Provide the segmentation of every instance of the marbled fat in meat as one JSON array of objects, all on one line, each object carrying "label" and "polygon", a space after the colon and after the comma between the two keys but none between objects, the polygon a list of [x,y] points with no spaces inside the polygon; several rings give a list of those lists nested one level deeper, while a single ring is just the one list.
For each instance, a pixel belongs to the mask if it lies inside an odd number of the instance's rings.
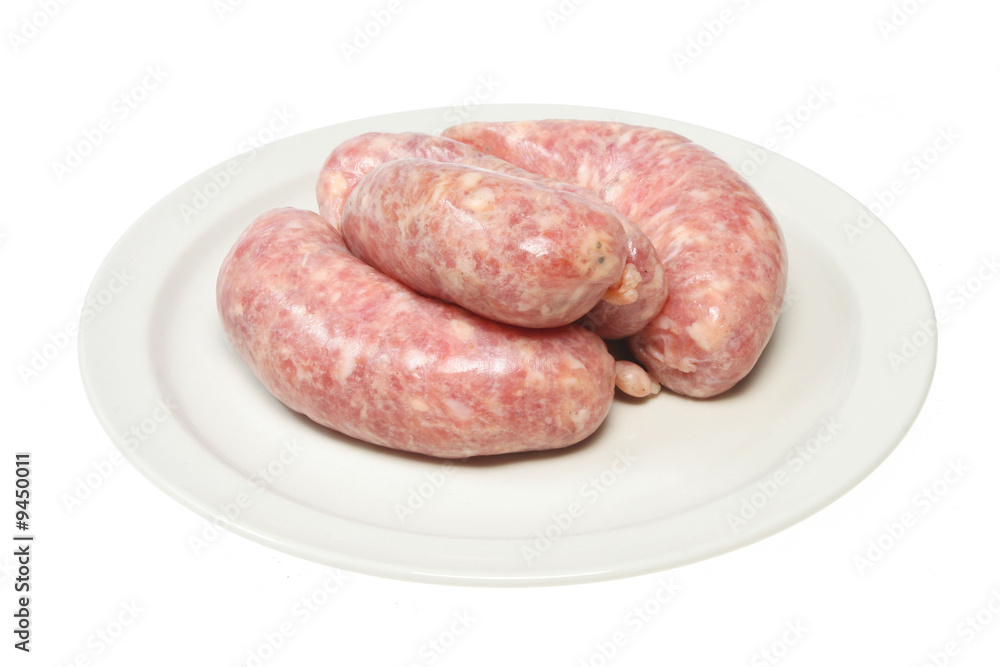
[{"label": "marbled fat in meat", "polygon": [[217,284],[217,307],[226,332],[236,351],[267,389],[285,405],[323,425],[353,437],[387,447],[446,458],[559,448],[579,442],[597,429],[609,411],[614,393],[614,361],[601,338],[577,325],[548,329],[525,329],[496,323],[435,299],[423,297],[351,255],[337,230],[315,213],[290,207],[263,213],[243,232],[223,262]]},{"label": "marbled fat in meat", "polygon": [[349,195],[341,221],[344,240],[356,256],[422,294],[455,303],[492,320],[525,327],[552,327],[572,323],[593,308],[613,285],[621,284],[626,265],[628,242],[620,214],[602,204],[599,208],[577,195],[530,180],[477,167],[419,159],[403,159],[386,162],[364,176]]},{"label": "marbled fat in meat", "polygon": [[443,162],[457,162],[482,155],[482,153],[468,145],[438,136],[415,132],[393,133],[371,132],[352,137],[338,144],[329,155],[322,166],[316,185],[316,195],[320,214],[339,230],[344,205],[350,193],[364,175],[383,163],[399,158],[420,158]]},{"label": "marbled fat in meat", "polygon": [[660,313],[628,342],[637,358],[657,381],[677,393],[706,398],[730,389],[752,369],[771,336],[781,308],[787,277],[787,258],[783,235],[771,211],[755,190],[726,163],[706,149],[671,131],[619,123],[555,119],[542,121],[472,122],[446,129],[443,134],[530,171],[590,188],[636,224],[654,244],[666,272],[669,294]]},{"label": "marbled fat in meat", "polygon": [[[370,132],[343,141],[334,148],[324,163],[317,181],[316,192],[320,214],[337,228],[341,228],[344,206],[349,195],[365,175],[382,164],[396,159],[419,158],[439,162],[464,164],[535,181],[544,186],[569,192],[590,200],[593,206],[606,209],[606,215],[618,215],[628,238],[628,256],[625,262],[633,267],[627,275],[640,282],[629,299],[616,303],[610,300],[601,300],[580,320],[582,324],[607,339],[623,338],[639,331],[659,312],[667,296],[668,285],[662,266],[650,241],[636,226],[587,188],[527,171],[494,156],[485,154],[468,145],[445,137],[414,132],[392,133]],[[615,291],[628,294],[630,289],[615,287]]]}]

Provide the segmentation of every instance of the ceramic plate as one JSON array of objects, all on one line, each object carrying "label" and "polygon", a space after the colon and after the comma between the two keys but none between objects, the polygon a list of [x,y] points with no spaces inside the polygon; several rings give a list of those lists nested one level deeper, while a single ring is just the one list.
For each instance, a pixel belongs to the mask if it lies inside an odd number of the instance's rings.
[{"label": "ceramic plate", "polygon": [[536,105],[496,105],[477,108],[477,121],[565,117],[613,120],[674,130],[711,149],[743,172],[771,206],[784,230],[790,261],[787,299],[774,336],[754,370],[735,390],[713,400],[693,400],[663,392],[650,400],[617,399],[605,424],[589,439],[567,450],[447,462],[368,445],[315,425],[272,398],[228,346],[215,309],[215,280],[222,260],[241,231],[259,214],[278,205],[315,209],[314,184],[325,157],[340,141],[366,131],[440,131],[448,109],[412,111],[351,122],[292,136],[223,163],[171,192],[132,226],[105,259],[87,296],[108,305],[81,324],[79,341],[82,376],[95,413],[128,460],[154,484],[199,514],[228,529],[281,551],[348,570],[411,580],[482,585],[523,585],[593,581],[663,570],[729,551],[780,531],[829,504],[869,474],[899,443],[917,415],[931,384],[936,353],[932,304],[919,270],[889,230],[846,192],[796,163],[739,139],[689,124],[614,110]]}]

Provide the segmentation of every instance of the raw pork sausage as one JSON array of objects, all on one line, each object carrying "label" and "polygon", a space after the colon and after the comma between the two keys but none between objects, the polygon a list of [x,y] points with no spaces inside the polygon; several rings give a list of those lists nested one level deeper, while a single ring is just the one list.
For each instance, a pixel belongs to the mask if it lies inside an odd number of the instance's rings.
[{"label": "raw pork sausage", "polygon": [[334,148],[322,167],[316,186],[316,194],[320,215],[340,230],[343,208],[349,194],[365,174],[381,164],[395,159],[406,158],[420,158],[442,162],[457,162],[482,155],[479,151],[465,144],[438,136],[420,133],[392,133],[370,132],[347,139]]},{"label": "raw pork sausage", "polygon": [[668,296],[668,283],[664,269],[650,240],[639,228],[626,218],[624,227],[628,240],[628,264],[636,269],[634,279],[639,281],[635,288],[636,298],[634,302],[617,304],[607,299],[600,302],[582,319],[581,324],[594,331],[603,338],[611,340],[625,338],[642,330],[661,310]]},{"label": "raw pork sausage", "polygon": [[662,310],[643,330],[628,339],[635,356],[658,382],[675,392],[696,397],[711,397],[731,388],[751,370],[771,336],[781,307],[786,283],[787,261],[783,236],[775,218],[760,196],[726,162],[680,135],[665,130],[600,121],[548,120],[466,123],[446,129],[443,135],[466,143],[530,171],[590,188],[634,222],[654,244],[666,271],[670,291]]},{"label": "raw pork sausage", "polygon": [[[466,144],[440,136],[418,133],[387,133],[371,132],[345,140],[331,152],[324,164],[317,182],[316,191],[320,214],[339,230],[346,200],[360,180],[368,173],[383,163],[402,158],[420,158],[441,162],[459,163],[533,180],[545,186],[566,191],[590,199],[595,206],[602,206],[612,212],[618,212],[587,188],[542,176],[515,166],[495,156],[485,154]],[[626,267],[631,266],[622,284],[612,287],[624,296],[616,303],[612,292],[610,300],[602,300],[581,320],[582,324],[605,339],[623,338],[639,331],[659,312],[667,296],[668,284],[661,263],[651,242],[634,224],[619,215],[628,239],[628,256]]]},{"label": "raw pork sausage", "polygon": [[[418,159],[402,159],[386,162],[364,176],[353,189],[345,205],[341,222],[344,241],[355,256],[422,294],[455,303],[489,319],[524,327],[552,327],[573,323],[605,297],[615,303],[633,303],[638,297],[636,286],[624,279],[628,241],[620,215],[602,202],[598,208],[577,195],[533,181],[476,167]],[[641,277],[633,266],[636,281]]]},{"label": "raw pork sausage", "polygon": [[217,305],[224,328],[234,347],[265,387],[288,407],[325,426],[377,445],[446,458],[558,448],[578,442],[596,430],[607,414],[614,396],[615,362],[601,338],[577,325],[548,329],[523,329],[485,320],[461,308],[421,296],[351,255],[337,230],[315,213],[286,207],[262,214],[243,232],[224,261],[217,282]]}]

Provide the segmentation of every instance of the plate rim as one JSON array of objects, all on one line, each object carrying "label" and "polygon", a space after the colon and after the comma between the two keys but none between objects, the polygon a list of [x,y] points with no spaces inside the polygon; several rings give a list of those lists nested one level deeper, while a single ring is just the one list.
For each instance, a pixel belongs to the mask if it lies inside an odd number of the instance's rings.
[{"label": "plate rim", "polygon": [[[848,481],[801,511],[756,522],[751,536],[720,548],[716,545],[690,549],[686,557],[675,558],[665,565],[654,557],[634,560],[628,565],[598,567],[561,574],[548,570],[531,575],[526,571],[508,575],[484,572],[459,574],[448,567],[421,567],[399,563],[379,562],[355,555],[320,553],[321,547],[279,537],[262,527],[261,521],[224,522],[227,530],[275,549],[314,561],[372,575],[432,583],[496,586],[581,583],[633,576],[678,567],[740,549],[778,533],[827,507],[863,481],[889,457],[913,426],[922,410],[933,383],[937,360],[937,338],[935,334],[931,349],[925,350],[919,360],[921,373],[920,391],[908,404],[908,414],[898,435]],[[633,112],[582,106],[535,104],[500,104],[481,106],[476,113],[513,119],[551,117],[592,118],[598,115],[613,117],[627,116],[630,124],[643,124],[634,120],[644,118],[683,134],[695,129],[694,134],[710,134],[733,144],[766,151],[768,162],[790,168],[835,191],[839,197],[863,207],[858,200],[841,188],[807,167],[757,145],[722,132],[685,122]],[[127,460],[158,488],[207,520],[218,521],[223,515],[206,506],[203,498],[193,498],[164,476],[164,471],[151,468],[151,460],[143,458],[142,452],[122,446],[114,421],[94,382],[91,367],[91,324],[81,319],[78,338],[79,364],[86,395],[103,428]],[[224,160],[179,185],[154,204],[127,229],[105,256],[87,292],[88,299],[105,286],[100,281],[123,248],[147,226],[152,227],[159,212],[173,196],[233,161],[246,157],[245,153]],[[288,145],[331,133],[338,128],[383,123],[418,115],[444,114],[449,109],[441,107],[397,112],[344,122],[305,131],[276,141]],[[933,320],[934,310],[926,283],[911,255],[887,226],[873,214],[869,214],[883,240],[906,261],[918,280],[910,289],[921,288],[910,295],[926,307],[926,312]],[[399,532],[382,527],[365,525],[363,531],[386,532],[395,537]],[[168,422],[163,427],[167,434],[176,429],[185,437],[187,432]],[[587,534],[565,537],[586,546]],[[481,538],[439,538],[427,536],[432,540],[476,541]],[[755,178],[746,177],[753,185]]]}]

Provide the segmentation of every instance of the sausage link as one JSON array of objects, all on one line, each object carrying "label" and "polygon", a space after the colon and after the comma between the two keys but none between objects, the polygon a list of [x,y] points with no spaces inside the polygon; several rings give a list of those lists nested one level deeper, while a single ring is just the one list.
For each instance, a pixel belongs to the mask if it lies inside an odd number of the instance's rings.
[{"label": "sausage link", "polygon": [[336,229],[340,230],[343,208],[350,193],[364,175],[383,163],[402,158],[422,158],[439,162],[456,162],[480,156],[481,152],[468,145],[439,136],[413,132],[399,133],[370,132],[347,139],[335,147],[322,166],[316,185],[316,195],[320,215],[330,222]]},{"label": "sausage link", "polygon": [[320,214],[339,230],[346,200],[355,187],[366,174],[382,164],[396,159],[415,158],[468,165],[530,180],[589,199],[595,207],[603,207],[609,215],[617,215],[628,238],[628,257],[626,262],[634,267],[632,277],[637,272],[641,281],[633,293],[628,283],[612,285],[611,290],[580,322],[605,339],[623,338],[639,331],[659,312],[667,296],[668,283],[652,243],[636,226],[587,188],[540,175],[520,168],[495,156],[482,153],[471,146],[445,137],[419,133],[387,133],[371,132],[353,137],[336,146],[325,162],[317,182],[316,191]]},{"label": "sausage link", "polygon": [[524,327],[554,327],[577,321],[604,298],[622,298],[621,290],[631,291],[631,302],[638,298],[635,288],[625,283],[628,242],[619,214],[605,205],[596,207],[577,195],[533,181],[477,167],[418,159],[403,159],[386,162],[364,176],[349,195],[341,221],[344,240],[354,255],[422,294],[455,303],[492,320]]},{"label": "sausage link", "polygon": [[377,445],[446,458],[559,448],[579,442],[596,430],[609,411],[614,393],[615,363],[601,338],[577,325],[548,329],[521,329],[487,320],[458,307],[419,295],[350,254],[339,232],[314,212],[285,207],[262,214],[243,232],[223,262],[217,282],[217,305],[222,324],[236,351],[270,392],[286,406],[329,428]]},{"label": "sausage link", "polygon": [[443,134],[530,171],[590,188],[633,222],[650,238],[664,267],[670,292],[661,311],[643,330],[628,339],[636,357],[659,383],[676,392],[696,397],[710,397],[730,389],[752,369],[771,336],[781,308],[787,277],[787,258],[783,235],[772,213],[757,193],[726,162],[680,135],[665,130],[599,121],[548,120],[499,123],[467,123],[447,129]]},{"label": "sausage link", "polygon": [[628,240],[626,272],[621,283],[614,285],[606,296],[581,320],[581,324],[608,340],[625,338],[641,330],[661,309],[667,297],[668,285],[665,272],[652,243],[639,228],[589,188],[523,169],[493,155],[484,154],[460,159],[462,163],[534,180],[546,186],[572,193],[588,200],[595,206],[617,213]]}]

